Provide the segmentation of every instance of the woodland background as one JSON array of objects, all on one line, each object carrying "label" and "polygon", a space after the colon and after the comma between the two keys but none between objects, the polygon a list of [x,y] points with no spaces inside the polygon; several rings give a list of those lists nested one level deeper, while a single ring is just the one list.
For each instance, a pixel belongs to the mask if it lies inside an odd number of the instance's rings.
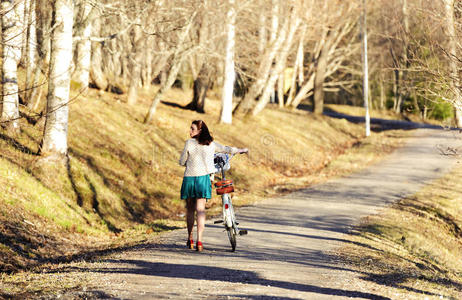
[{"label": "woodland background", "polygon": [[[160,85],[144,118],[145,124],[155,118],[156,108],[166,91],[174,85],[193,88],[194,95],[187,107],[204,113],[207,90],[215,88],[221,91],[222,105],[220,119],[222,123],[231,123],[233,117],[254,116],[261,112],[269,102],[277,102],[280,107],[297,107],[303,100],[312,100],[313,113],[322,114],[324,102],[362,106],[360,17],[364,10],[363,1],[316,0],[294,1],[242,1],[238,0],[220,1],[64,1],[22,0],[18,1],[2,1],[2,71],[3,77],[2,124],[14,133],[20,130],[18,121],[22,113],[30,118],[45,117],[46,121],[41,149],[42,155],[67,153],[67,135],[69,87],[76,87],[84,94],[90,87],[119,94],[127,93],[127,105],[137,105],[137,89],[141,86]],[[447,119],[455,116],[454,124],[461,125],[460,58],[461,2],[452,0],[386,0],[370,2],[367,7],[369,46],[370,105],[374,108],[394,110],[399,113],[410,112],[425,118]]]}]

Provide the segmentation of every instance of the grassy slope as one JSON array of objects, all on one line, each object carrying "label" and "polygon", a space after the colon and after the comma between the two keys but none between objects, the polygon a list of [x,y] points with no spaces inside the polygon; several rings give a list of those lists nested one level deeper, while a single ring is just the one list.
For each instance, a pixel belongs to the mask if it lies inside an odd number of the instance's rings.
[{"label": "grassy slope", "polygon": [[356,228],[356,234],[349,237],[354,243],[340,251],[339,255],[349,263],[349,267],[363,274],[362,278],[366,283],[383,292],[385,296],[395,297],[399,294],[407,298],[421,299],[422,294],[426,294],[431,298],[437,298],[441,296],[453,299],[462,299],[462,207],[461,203],[462,195],[462,166],[457,166],[451,173],[427,186],[413,196],[401,200],[379,214],[363,218],[361,225]]},{"label": "grassy slope", "polygon": [[[269,108],[256,118],[248,120],[235,120],[232,126],[217,123],[221,103],[212,96],[207,103],[207,114],[200,114],[179,108],[176,104],[185,105],[191,97],[191,92],[174,89],[164,99],[176,105],[161,104],[153,124],[144,126],[140,121],[147,110],[153,91],[141,91],[138,106],[128,107],[123,96],[90,90],[86,97],[76,95],[75,101],[71,104],[69,131],[69,164],[65,167],[51,167],[43,162],[37,154],[43,128],[43,119],[34,125],[22,120],[22,134],[13,138],[0,131],[0,270],[13,270],[54,258],[67,259],[83,250],[89,251],[138,242],[150,233],[184,226],[182,218],[183,204],[179,199],[179,189],[184,169],[177,164],[178,156],[187,138],[190,121],[203,118],[209,125],[216,140],[223,144],[250,148],[250,155],[235,157],[230,175],[236,182],[235,204],[240,206],[280,192],[289,191],[362,166],[391,150],[398,140],[400,134],[386,133],[377,134],[363,140],[363,127],[346,121],[314,116],[306,112],[282,110]],[[335,158],[354,145],[357,157],[348,158],[340,167],[326,168]],[[210,215],[216,213],[218,197],[208,203]],[[354,163],[363,156],[367,158],[363,164]]]}]

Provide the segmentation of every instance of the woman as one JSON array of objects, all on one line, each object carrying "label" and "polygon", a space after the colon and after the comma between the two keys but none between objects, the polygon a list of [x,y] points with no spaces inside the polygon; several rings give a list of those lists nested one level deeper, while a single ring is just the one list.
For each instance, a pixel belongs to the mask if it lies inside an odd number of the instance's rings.
[{"label": "woman", "polygon": [[194,214],[196,211],[197,217],[197,238],[196,251],[203,251],[202,236],[205,224],[205,204],[207,200],[211,198],[212,191],[210,175],[215,172],[214,161],[214,152],[223,152],[232,154],[249,152],[247,149],[241,149],[233,147],[223,146],[213,141],[212,137],[205,122],[201,120],[196,120],[192,122],[190,129],[190,137],[192,138],[187,140],[179,161],[180,165],[186,166],[183,181],[181,188],[181,199],[186,199],[188,237],[187,246],[190,250],[194,248],[193,234],[192,232],[194,224]]}]

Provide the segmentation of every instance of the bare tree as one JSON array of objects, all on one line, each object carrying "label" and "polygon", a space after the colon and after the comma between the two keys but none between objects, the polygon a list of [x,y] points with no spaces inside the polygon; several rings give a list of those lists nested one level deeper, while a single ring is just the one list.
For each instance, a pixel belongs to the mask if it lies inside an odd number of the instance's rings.
[{"label": "bare tree", "polygon": [[236,17],[235,0],[229,0],[229,8],[227,18],[226,30],[227,34],[226,49],[226,54],[224,74],[224,82],[222,92],[222,104],[220,116],[220,122],[228,124],[232,124],[232,104],[234,88],[235,76],[236,78],[235,69],[234,55],[235,49],[235,27]]},{"label": "bare tree", "polygon": [[52,25],[53,29],[51,41],[51,57],[50,62],[46,120],[41,150],[41,155],[47,156],[52,155],[63,156],[67,155],[68,146],[67,143],[68,121],[70,82],[70,70],[72,58],[72,42],[73,10],[74,8],[72,0],[54,0],[53,5],[53,18]]},{"label": "bare tree", "polygon": [[88,88],[90,79],[91,57],[91,44],[92,22],[93,8],[90,2],[84,0],[80,0],[76,6],[77,14],[76,23],[74,27],[76,27],[75,34],[79,39],[76,41],[75,60],[75,72],[74,76],[79,84],[81,89],[84,90]]},{"label": "bare tree", "polygon": [[462,127],[462,101],[461,82],[459,72],[461,65],[460,61],[458,58],[457,44],[458,42],[456,33],[455,10],[454,8],[455,2],[454,0],[443,0],[445,8],[445,13],[446,27],[449,43],[449,63],[450,67],[451,81],[452,89],[454,93],[454,98],[453,102],[455,110],[455,115],[456,123],[457,127]]},{"label": "bare tree", "polygon": [[2,38],[3,42],[2,57],[3,62],[2,65],[2,88],[3,92],[2,97],[2,121],[5,122],[7,130],[13,133],[18,133],[20,129],[19,122],[19,103],[17,67],[21,57],[21,53],[22,33],[24,29],[21,25],[21,20],[23,11],[18,3],[23,1],[2,1],[1,5],[3,13],[2,18]]}]

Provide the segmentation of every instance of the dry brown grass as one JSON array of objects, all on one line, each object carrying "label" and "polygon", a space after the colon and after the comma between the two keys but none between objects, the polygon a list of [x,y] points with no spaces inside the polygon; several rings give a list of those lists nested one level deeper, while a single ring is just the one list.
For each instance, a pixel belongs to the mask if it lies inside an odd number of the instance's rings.
[{"label": "dry brown grass", "polygon": [[363,274],[362,279],[368,284],[382,290],[384,294],[393,297],[398,293],[404,293],[408,299],[421,299],[422,294],[427,294],[428,298],[437,299],[445,298],[456,299],[462,298],[462,195],[462,167],[458,166],[451,173],[427,186],[413,196],[401,200],[377,215],[370,216],[363,219],[361,225],[357,227],[355,234],[348,237],[355,243],[339,251],[339,255],[348,262],[349,267]]}]

